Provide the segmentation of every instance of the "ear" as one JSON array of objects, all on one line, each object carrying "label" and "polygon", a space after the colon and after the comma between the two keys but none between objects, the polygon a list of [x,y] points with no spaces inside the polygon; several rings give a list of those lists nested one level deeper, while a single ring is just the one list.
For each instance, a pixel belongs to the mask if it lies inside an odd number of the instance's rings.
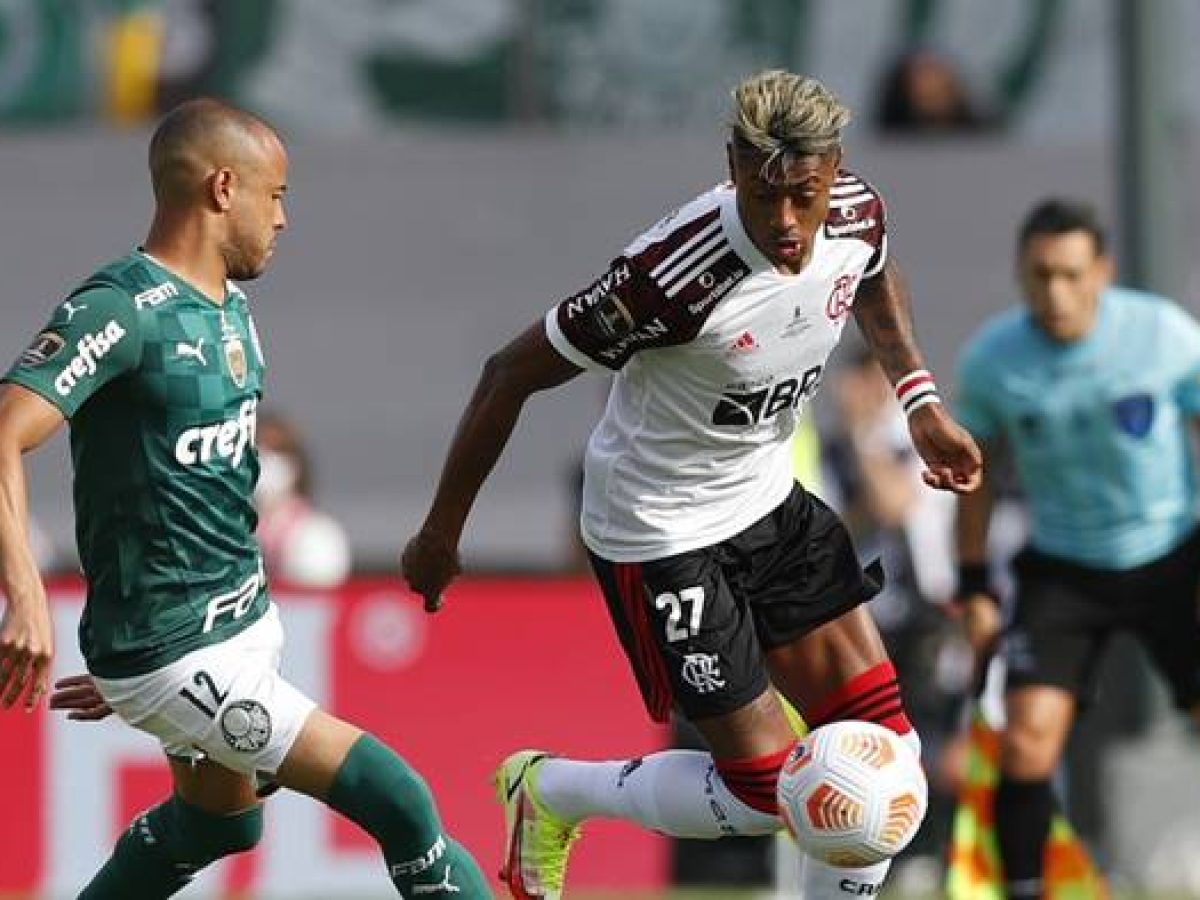
[{"label": "ear", "polygon": [[223,212],[228,211],[232,204],[232,196],[236,183],[237,177],[233,170],[226,168],[219,168],[210,177],[208,182],[210,197],[217,209]]},{"label": "ear", "polygon": [[1114,282],[1116,276],[1115,267],[1115,261],[1112,255],[1106,253],[1098,257],[1097,263],[1101,280],[1106,287],[1110,285]]},{"label": "ear", "polygon": [[835,174],[841,169],[844,156],[843,149],[840,145],[829,153],[832,167]]}]

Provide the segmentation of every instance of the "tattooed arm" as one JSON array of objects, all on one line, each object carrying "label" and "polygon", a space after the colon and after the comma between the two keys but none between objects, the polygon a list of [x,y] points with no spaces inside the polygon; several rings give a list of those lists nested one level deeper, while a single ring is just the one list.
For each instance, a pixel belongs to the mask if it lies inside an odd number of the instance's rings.
[{"label": "tattooed arm", "polygon": [[[893,385],[908,373],[926,367],[913,332],[909,294],[896,264],[889,258],[881,272],[860,284],[854,306],[856,320],[863,335],[887,377]],[[982,470],[982,461],[979,449],[969,434],[955,422],[941,402],[920,406],[909,415],[908,422],[914,446],[926,464],[925,481],[932,487],[968,494],[980,485]]]},{"label": "tattooed arm", "polygon": [[862,282],[855,297],[854,310],[856,321],[863,335],[887,377],[892,384],[911,371],[926,367],[913,333],[910,296],[897,265],[889,258],[880,273]]}]

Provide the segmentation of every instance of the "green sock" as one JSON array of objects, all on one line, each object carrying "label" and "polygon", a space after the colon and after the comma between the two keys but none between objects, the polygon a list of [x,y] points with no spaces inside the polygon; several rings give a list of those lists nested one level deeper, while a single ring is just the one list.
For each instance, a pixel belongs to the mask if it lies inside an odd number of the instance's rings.
[{"label": "green sock", "polygon": [[465,848],[444,834],[432,795],[423,779],[393,751],[369,734],[364,734],[353,746],[336,775],[327,800],[329,806],[353,821],[374,837],[380,845],[393,882],[405,898],[455,894],[455,900],[482,900],[493,896],[476,862]]},{"label": "green sock", "polygon": [[216,859],[252,848],[261,837],[263,814],[260,806],[229,816],[207,813],[173,795],[169,800],[137,817],[119,839],[110,858],[79,896],[78,900],[124,900],[133,896],[143,900],[158,900],[172,896],[186,886],[197,872]]}]

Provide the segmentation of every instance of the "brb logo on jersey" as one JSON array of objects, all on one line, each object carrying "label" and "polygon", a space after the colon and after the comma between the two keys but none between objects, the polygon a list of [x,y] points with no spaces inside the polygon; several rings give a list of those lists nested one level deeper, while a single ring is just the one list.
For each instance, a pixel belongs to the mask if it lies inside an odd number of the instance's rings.
[{"label": "brb logo on jersey", "polygon": [[77,353],[64,367],[55,380],[54,385],[56,391],[60,396],[67,397],[81,380],[97,373],[97,363],[102,359],[126,336],[126,332],[118,322],[110,320],[102,330],[90,334],[86,333],[78,340],[76,347]]},{"label": "brb logo on jersey", "polygon": [[768,421],[784,411],[796,408],[802,401],[815,393],[819,385],[823,367],[818,364],[805,372],[799,379],[791,378],[783,380],[772,386],[764,387],[757,391],[742,393],[727,392],[722,396],[714,410],[712,420],[715,426],[752,426]]},{"label": "brb logo on jersey", "polygon": [[181,464],[188,467],[218,459],[229,460],[234,468],[241,464],[246,448],[256,446],[257,408],[257,397],[243,401],[237,416],[217,423],[191,428],[180,434],[175,446],[175,458]]}]

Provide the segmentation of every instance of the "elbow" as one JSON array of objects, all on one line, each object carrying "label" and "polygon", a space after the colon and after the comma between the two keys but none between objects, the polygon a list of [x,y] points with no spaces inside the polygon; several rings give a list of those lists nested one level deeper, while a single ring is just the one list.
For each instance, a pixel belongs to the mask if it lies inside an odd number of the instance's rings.
[{"label": "elbow", "polygon": [[510,354],[502,350],[489,357],[485,362],[482,369],[478,391],[481,396],[513,402],[521,403],[534,391],[522,377],[520,368]]},{"label": "elbow", "polygon": [[502,387],[514,382],[514,367],[503,351],[498,351],[486,359],[482,368],[480,379],[482,385],[492,387]]}]

